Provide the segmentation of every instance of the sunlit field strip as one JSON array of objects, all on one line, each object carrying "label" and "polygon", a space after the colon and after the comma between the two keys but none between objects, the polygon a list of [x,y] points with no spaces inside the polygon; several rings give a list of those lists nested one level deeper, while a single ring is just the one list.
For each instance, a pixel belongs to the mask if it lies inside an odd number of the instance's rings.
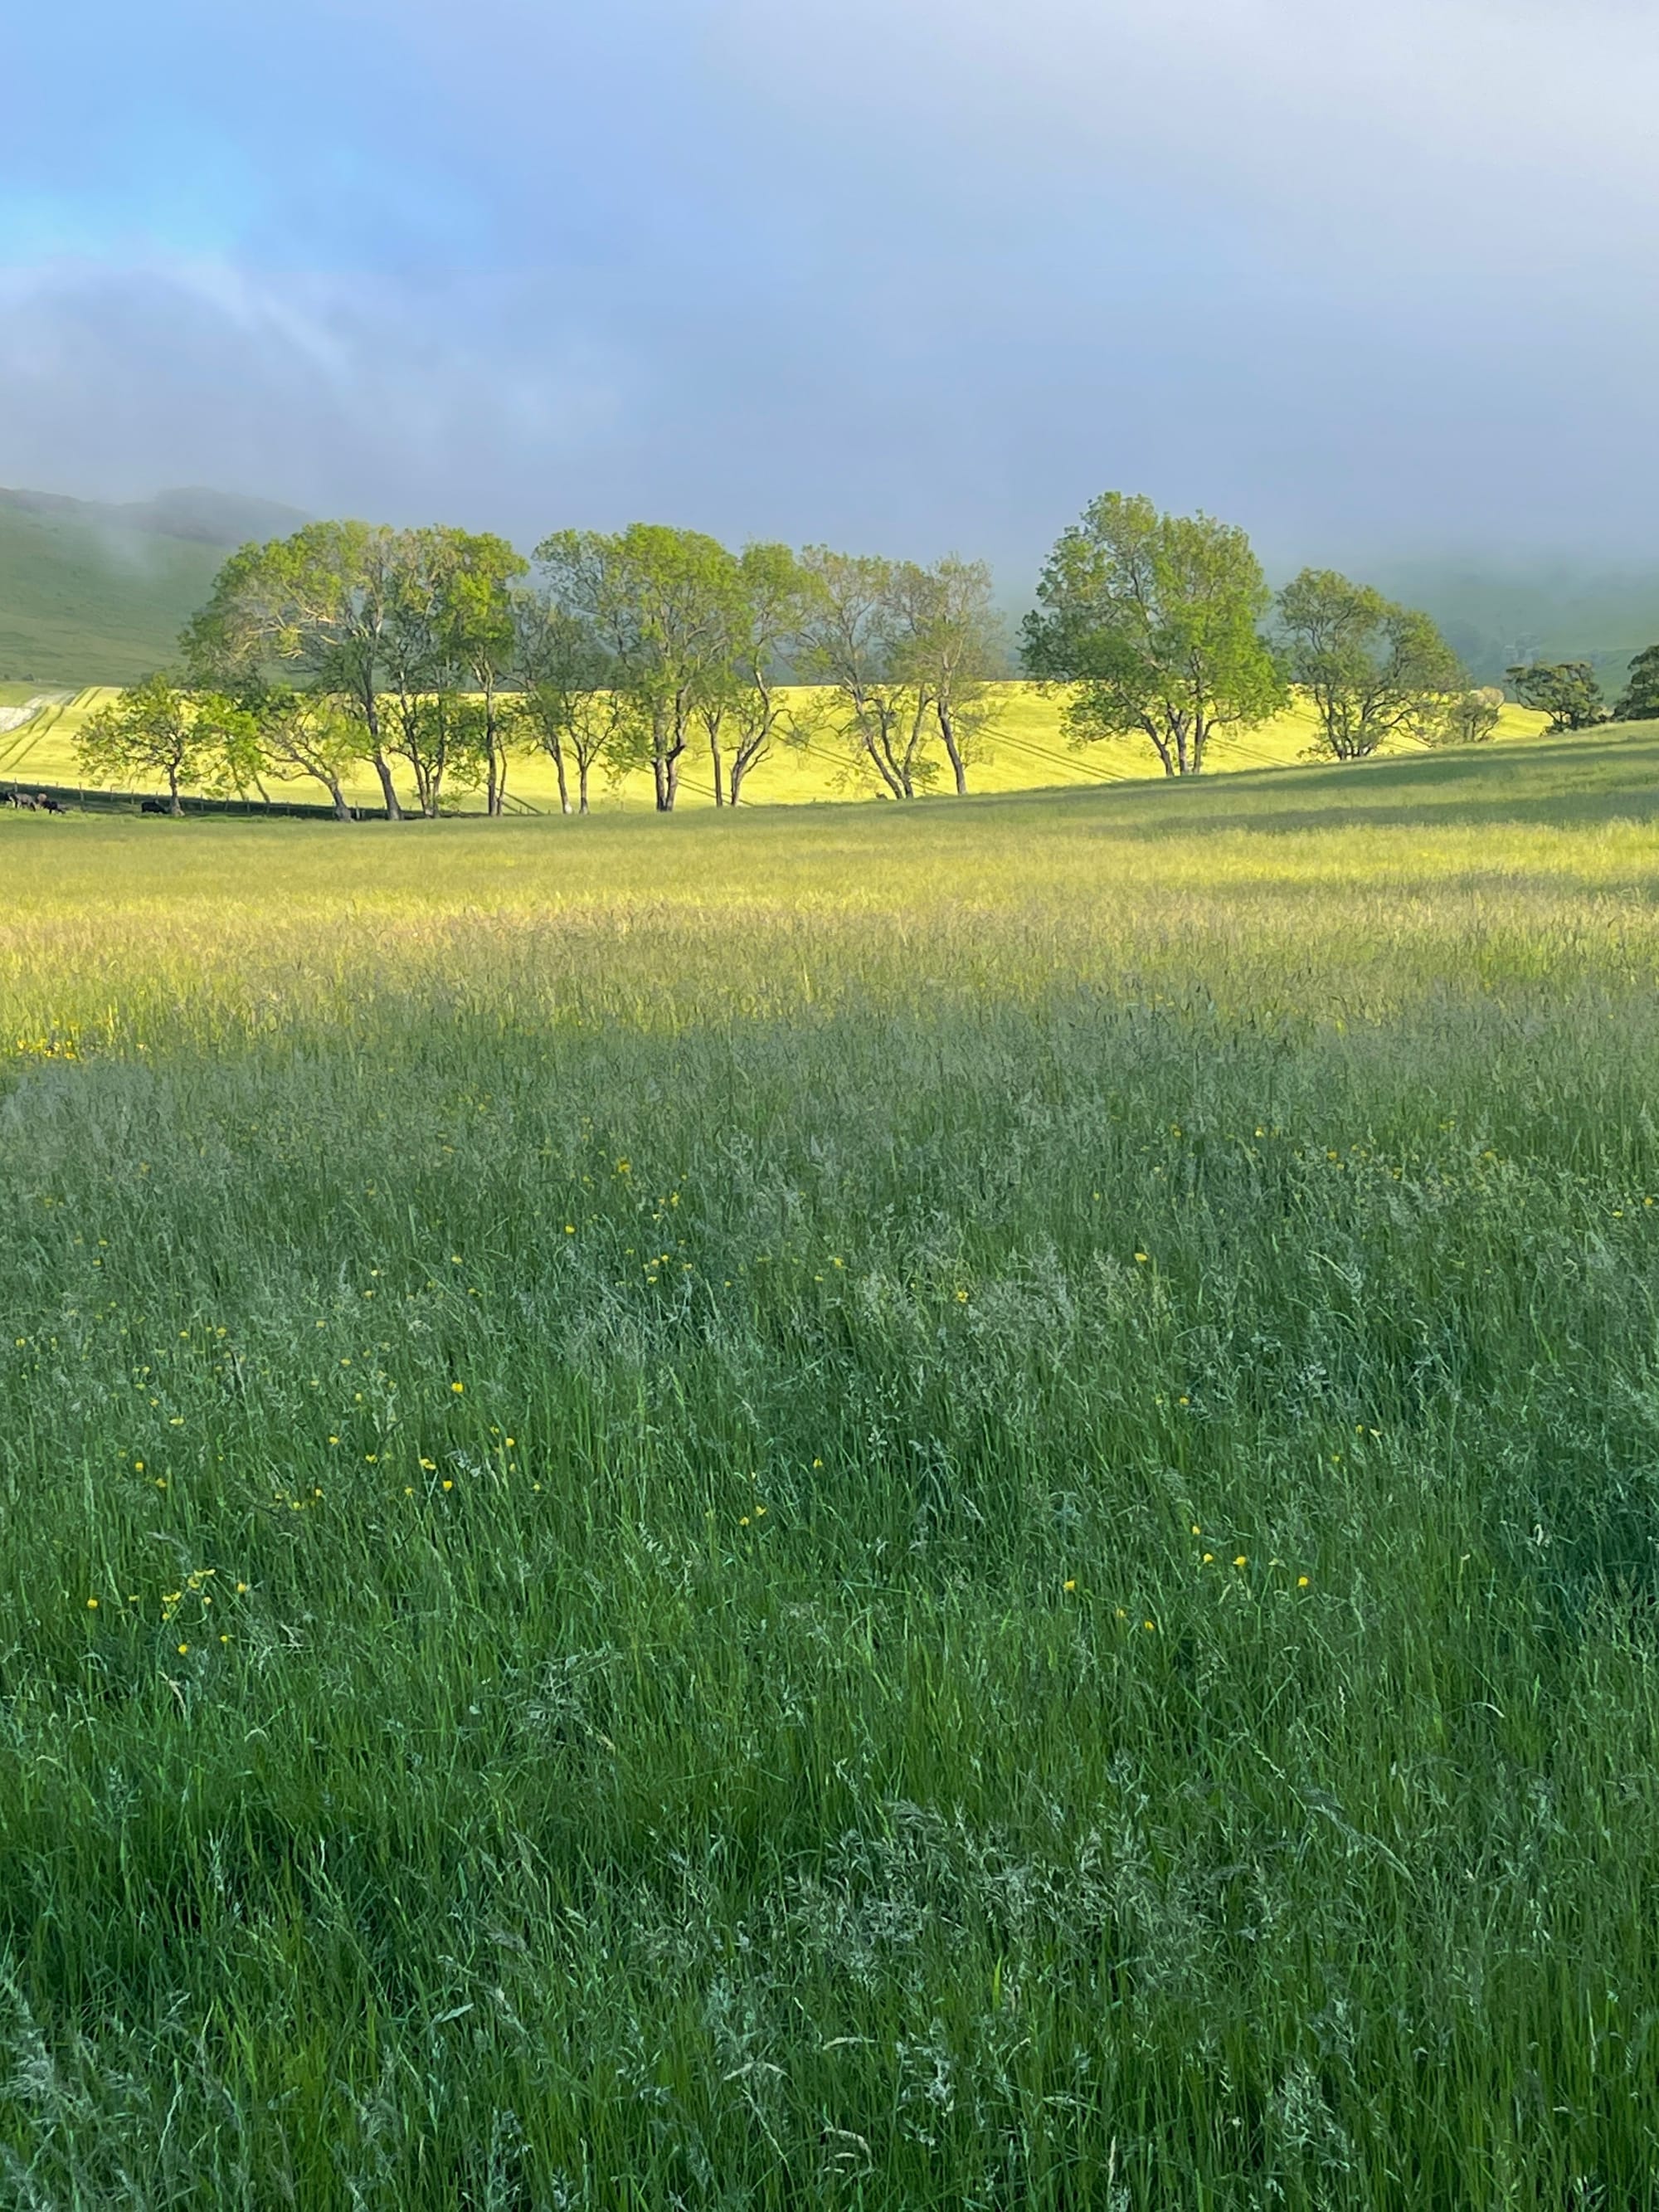
[{"label": "sunlit field strip", "polygon": [[[1162,778],[1161,768],[1149,743],[1127,738],[1079,748],[1070,745],[1061,727],[1060,699],[1026,684],[1009,684],[1000,717],[969,771],[970,789],[985,793]],[[751,774],[744,793],[746,805],[812,804],[874,796],[870,782],[848,774],[848,757],[831,730],[820,727],[799,747],[780,744]],[[76,786],[82,781],[74,750],[75,731],[113,691],[92,687],[67,704],[52,704],[21,731],[0,738],[0,777]],[[1306,754],[1315,728],[1310,710],[1299,707],[1264,728],[1217,742],[1210,760],[1215,772],[1297,763]],[[508,785],[514,801],[541,812],[556,810],[557,787],[551,764],[539,753],[524,752],[513,760]],[[632,810],[653,805],[650,775],[638,771],[615,785],[601,773],[594,777],[592,795],[596,808]],[[688,751],[683,772],[681,804],[689,809],[713,804],[713,784],[706,750],[699,744]],[[1498,735],[1499,742],[1538,736],[1546,729],[1547,717],[1512,705],[1504,708]],[[378,805],[379,785],[371,775],[347,787],[354,801]],[[460,812],[482,811],[481,793],[452,789],[446,804]],[[270,787],[285,798],[320,799],[317,787],[298,784]],[[934,788],[949,791],[948,773]]]}]

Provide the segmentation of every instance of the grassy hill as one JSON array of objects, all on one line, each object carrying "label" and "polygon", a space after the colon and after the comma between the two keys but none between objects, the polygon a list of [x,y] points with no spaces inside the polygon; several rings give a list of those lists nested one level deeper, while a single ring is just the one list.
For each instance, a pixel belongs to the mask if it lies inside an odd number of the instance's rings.
[{"label": "grassy hill", "polygon": [[1650,2208],[1659,2124],[1659,730],[1573,741],[942,804],[364,828],[0,816],[0,1487],[4,1735],[0,1745],[0,2162],[27,2205],[845,2212]]},{"label": "grassy hill", "polygon": [[28,491],[0,489],[0,681],[71,686],[128,682],[172,659],[181,625],[202,602],[226,551],[246,539],[296,527],[303,516],[270,502],[194,489],[163,493],[152,501],[111,506]]}]

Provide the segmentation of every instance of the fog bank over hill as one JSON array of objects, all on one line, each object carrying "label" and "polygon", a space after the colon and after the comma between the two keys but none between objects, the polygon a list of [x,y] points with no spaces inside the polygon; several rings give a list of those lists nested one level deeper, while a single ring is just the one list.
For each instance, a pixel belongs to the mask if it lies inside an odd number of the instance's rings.
[{"label": "fog bank over hill", "polygon": [[1498,682],[1509,665],[1531,660],[1588,659],[1595,665],[1610,697],[1621,687],[1632,654],[1659,640],[1659,559],[1616,563],[1467,554],[1408,557],[1395,556],[1353,569],[1399,600],[1429,611],[1478,683]]},{"label": "fog bank over hill", "polygon": [[249,539],[285,534],[305,520],[302,512],[270,501],[201,488],[167,489],[145,500],[122,503],[82,500],[28,489],[0,488],[0,681],[25,680],[56,685],[128,682],[175,658],[179,630],[204,599],[227,552]]}]

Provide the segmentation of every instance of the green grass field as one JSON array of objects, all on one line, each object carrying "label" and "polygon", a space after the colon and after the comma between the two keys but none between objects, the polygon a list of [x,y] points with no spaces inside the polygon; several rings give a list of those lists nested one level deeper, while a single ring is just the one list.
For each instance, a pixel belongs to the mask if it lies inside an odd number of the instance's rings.
[{"label": "green grass field", "polygon": [[[969,771],[970,787],[978,794],[1073,787],[1162,776],[1160,765],[1150,743],[1127,738],[1077,748],[1062,728],[1060,698],[1027,683],[1004,685],[997,718]],[[767,805],[870,798],[873,787],[854,773],[847,750],[805,690],[794,694],[796,718],[809,734],[804,744],[777,744],[751,772],[744,787],[744,803]],[[72,695],[54,695],[25,726],[0,738],[0,778],[76,787],[82,779],[75,749],[76,733],[97,707],[117,696],[110,687],[91,687]],[[1262,728],[1217,741],[1210,761],[1214,770],[1236,771],[1293,764],[1304,757],[1316,730],[1311,711],[1301,704]],[[514,808],[556,814],[559,805],[556,773],[544,753],[530,749],[513,757],[508,788]],[[599,811],[650,809],[653,805],[650,772],[638,769],[615,783],[596,770],[591,799]],[[680,805],[690,810],[713,806],[714,784],[706,750],[690,751],[684,768]],[[1512,704],[1504,708],[1496,741],[1536,738],[1547,728],[1547,716]],[[270,785],[274,798],[325,803],[326,795],[314,781]],[[349,798],[366,807],[381,804],[378,782],[371,769],[348,786]],[[483,811],[483,794],[456,786],[444,801],[454,811]],[[406,805],[414,805],[412,781],[405,771],[398,779]],[[935,789],[950,792],[948,771]]]},{"label": "green grass field", "polygon": [[1653,2202],[1659,2152],[1659,729],[1590,741],[934,806],[373,827],[0,818],[0,1097],[4,1648],[0,1652],[0,2165],[7,2202],[51,2208],[1102,2208],[1632,2207]]}]

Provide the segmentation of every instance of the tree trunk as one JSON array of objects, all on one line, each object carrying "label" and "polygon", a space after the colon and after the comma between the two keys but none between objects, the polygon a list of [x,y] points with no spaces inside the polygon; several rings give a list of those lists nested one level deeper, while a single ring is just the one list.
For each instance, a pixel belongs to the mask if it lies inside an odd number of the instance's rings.
[{"label": "tree trunk", "polygon": [[965,766],[955,732],[953,714],[943,699],[936,703],[936,714],[943,740],[953,774],[957,795],[963,798],[968,795]]},{"label": "tree trunk", "polygon": [[859,735],[866,753],[889,796],[897,800],[904,796],[902,782],[891,762],[884,732],[878,734],[866,726],[860,726]]},{"label": "tree trunk", "polygon": [[174,817],[182,817],[183,810],[179,791],[178,770],[170,766],[167,771],[169,798],[169,813]]},{"label": "tree trunk", "polygon": [[711,727],[709,731],[709,743],[714,779],[714,802],[718,810],[726,805],[725,774],[722,751],[717,731]]},{"label": "tree trunk", "polygon": [[656,807],[659,812],[673,811],[678,793],[680,760],[685,746],[683,738],[666,750],[659,750],[653,759]]},{"label": "tree trunk", "polygon": [[353,819],[352,811],[338,780],[331,777],[326,780],[337,820],[349,821]]},{"label": "tree trunk", "polygon": [[364,715],[365,726],[370,739],[372,760],[380,783],[387,821],[402,821],[403,812],[382,745],[378,701],[371,678],[366,678],[361,703]]},{"label": "tree trunk", "polygon": [[555,766],[562,814],[569,816],[572,809],[569,793],[567,768],[562,744],[555,744],[548,748]]},{"label": "tree trunk", "polygon": [[391,769],[383,752],[377,745],[374,757],[374,763],[381,787],[386,817],[390,821],[401,822],[404,818],[403,811],[395,787]]},{"label": "tree trunk", "polygon": [[[585,757],[578,757],[579,811],[581,817],[586,817],[590,811],[588,783],[589,780],[589,763]],[[561,787],[562,794],[562,769],[561,769]]]},{"label": "tree trunk", "polygon": [[493,818],[499,818],[503,812],[506,782],[506,761],[500,746],[494,684],[487,676],[484,687],[485,721],[485,743],[487,757],[487,814]]}]

